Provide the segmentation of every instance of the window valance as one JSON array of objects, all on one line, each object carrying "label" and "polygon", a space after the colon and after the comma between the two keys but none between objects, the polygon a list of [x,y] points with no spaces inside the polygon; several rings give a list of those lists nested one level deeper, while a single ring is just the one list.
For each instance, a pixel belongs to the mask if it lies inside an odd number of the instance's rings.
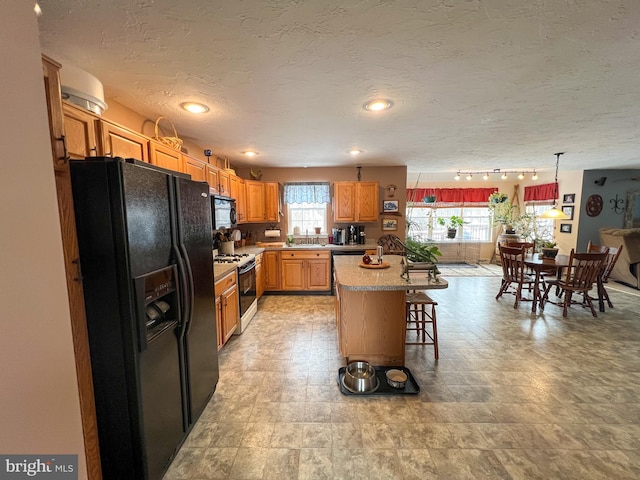
[{"label": "window valance", "polygon": [[407,189],[407,201],[414,205],[423,203],[424,197],[435,196],[437,204],[444,204],[442,203],[461,205],[470,205],[487,204],[489,195],[499,190],[497,187],[484,187],[482,188],[429,188]]},{"label": "window valance", "polygon": [[304,182],[298,183],[294,182],[284,183],[284,204],[321,203],[330,203],[330,184],[326,182]]},{"label": "window valance", "polygon": [[524,190],[524,202],[546,201],[551,200],[556,200],[557,196],[558,188],[557,183],[549,183],[545,184],[530,186],[526,186]]}]

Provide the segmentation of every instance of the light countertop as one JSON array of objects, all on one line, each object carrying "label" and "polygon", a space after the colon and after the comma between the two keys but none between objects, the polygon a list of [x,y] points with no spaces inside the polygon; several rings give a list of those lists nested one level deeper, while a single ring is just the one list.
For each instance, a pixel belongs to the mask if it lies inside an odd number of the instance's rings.
[{"label": "light countertop", "polygon": [[391,265],[385,269],[364,268],[359,266],[361,258],[357,256],[350,256],[346,255],[334,257],[334,269],[340,286],[348,290],[403,290],[444,289],[448,287],[448,281],[438,276],[436,280],[428,277],[426,272],[410,271],[410,282],[401,277],[402,271],[401,261],[403,257],[396,255],[387,255],[383,256],[383,262],[387,262]]}]

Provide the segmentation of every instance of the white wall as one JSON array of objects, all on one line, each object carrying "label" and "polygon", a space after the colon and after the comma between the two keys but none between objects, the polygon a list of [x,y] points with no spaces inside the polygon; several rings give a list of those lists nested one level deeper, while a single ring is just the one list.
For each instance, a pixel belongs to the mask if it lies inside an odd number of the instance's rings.
[{"label": "white wall", "polygon": [[0,75],[0,164],[2,171],[0,178],[0,413],[0,451],[4,454],[79,454],[79,478],[86,478],[86,470],[74,358],[52,163],[51,158],[37,24],[32,2],[9,0],[0,0],[0,57],[2,64]]}]

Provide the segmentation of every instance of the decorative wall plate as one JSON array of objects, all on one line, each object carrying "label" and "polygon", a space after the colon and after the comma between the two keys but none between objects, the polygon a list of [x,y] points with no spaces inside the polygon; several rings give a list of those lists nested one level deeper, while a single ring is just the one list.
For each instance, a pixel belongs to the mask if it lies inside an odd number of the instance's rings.
[{"label": "decorative wall plate", "polygon": [[594,217],[598,216],[601,212],[603,207],[603,200],[601,196],[596,194],[592,194],[594,195],[589,196],[586,203],[585,208],[586,212],[589,216]]}]

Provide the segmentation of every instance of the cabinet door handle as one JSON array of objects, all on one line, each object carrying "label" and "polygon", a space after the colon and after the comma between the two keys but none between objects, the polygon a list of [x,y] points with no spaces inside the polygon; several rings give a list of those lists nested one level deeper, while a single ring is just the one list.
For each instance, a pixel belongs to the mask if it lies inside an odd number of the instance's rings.
[{"label": "cabinet door handle", "polygon": [[60,137],[56,138],[56,140],[62,142],[63,150],[63,156],[58,158],[60,164],[65,164],[70,160],[70,156],[68,154],[66,143],[66,139],[65,135],[61,135]]},{"label": "cabinet door handle", "polygon": [[72,260],[72,263],[76,265],[77,269],[77,273],[75,278],[73,280],[78,282],[82,282],[82,278],[81,267],[79,259],[75,258],[77,259]]}]

